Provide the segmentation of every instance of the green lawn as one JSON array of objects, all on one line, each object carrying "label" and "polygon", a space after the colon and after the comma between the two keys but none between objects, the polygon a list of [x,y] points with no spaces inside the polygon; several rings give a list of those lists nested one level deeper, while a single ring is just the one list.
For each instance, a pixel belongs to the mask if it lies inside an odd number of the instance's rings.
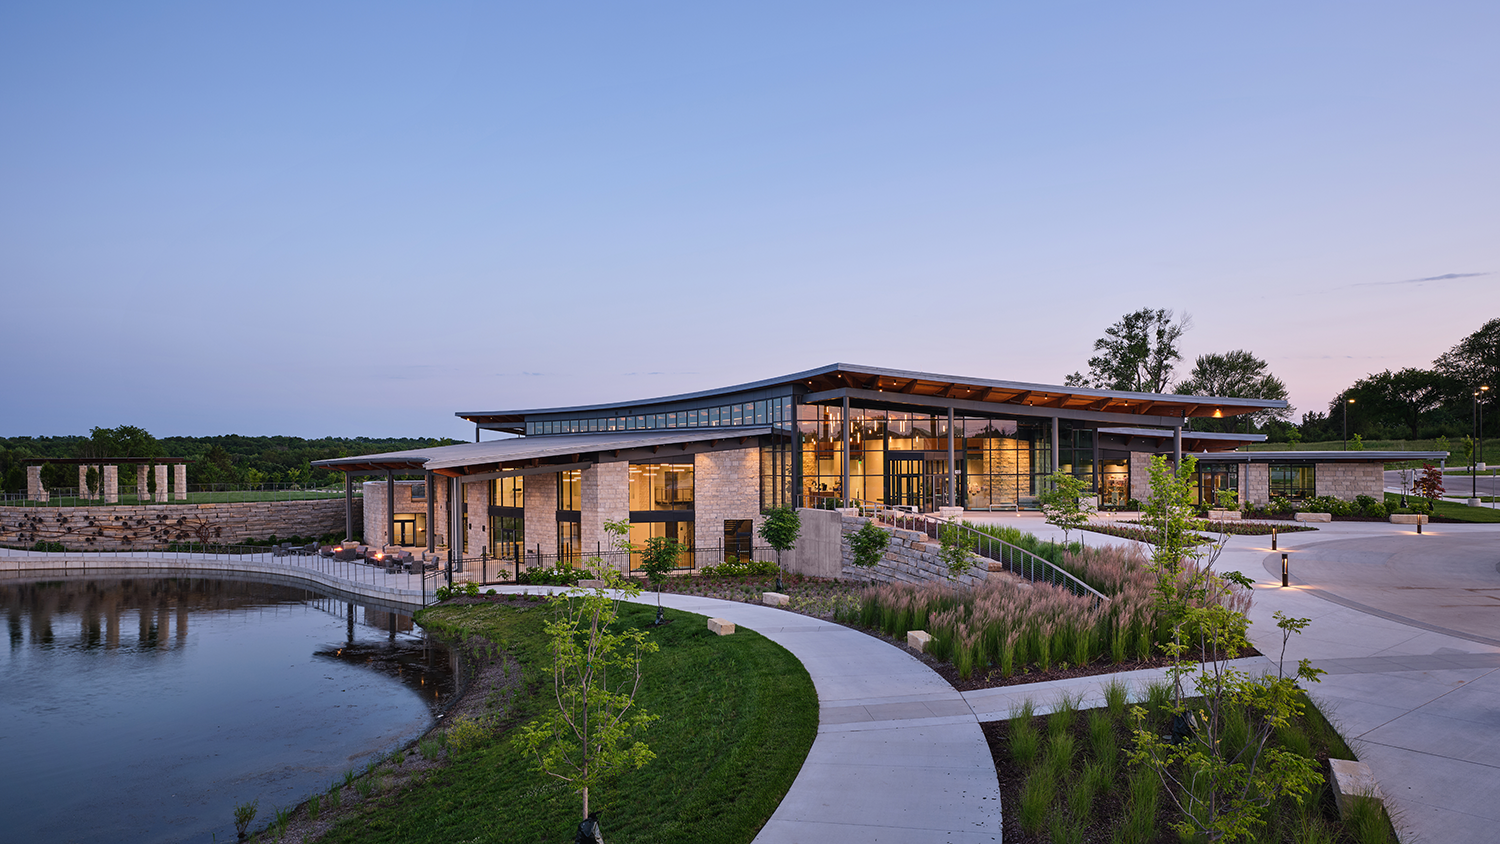
[{"label": "green lawn", "polygon": [[[645,737],[657,758],[643,768],[620,776],[610,787],[591,791],[591,807],[602,810],[603,827],[610,844],[645,842],[749,842],[769,818],[797,774],[816,734],[819,707],[812,683],[803,666],[787,650],[746,629],[724,638],[708,632],[704,616],[667,610],[671,625],[649,632],[661,651],[646,657],[638,705],[660,717]],[[417,619],[425,627],[453,638],[479,637],[510,653],[524,668],[525,688],[501,716],[498,730],[477,747],[453,755],[451,762],[404,792],[373,796],[322,840],[336,842],[569,842],[579,819],[581,800],[566,788],[536,772],[510,743],[511,730],[552,704],[550,658],[540,629],[551,611],[543,604],[521,609],[497,605],[439,606],[422,611]],[[620,623],[645,628],[654,618],[655,606],[625,605]]]},{"label": "green lawn", "polygon": [[[1470,507],[1466,505],[1457,503],[1439,501],[1434,504],[1434,514],[1452,519],[1468,522],[1481,523],[1493,523],[1500,522],[1500,510],[1484,507]],[[1400,496],[1392,493],[1385,493],[1386,504],[1399,504]]]}]

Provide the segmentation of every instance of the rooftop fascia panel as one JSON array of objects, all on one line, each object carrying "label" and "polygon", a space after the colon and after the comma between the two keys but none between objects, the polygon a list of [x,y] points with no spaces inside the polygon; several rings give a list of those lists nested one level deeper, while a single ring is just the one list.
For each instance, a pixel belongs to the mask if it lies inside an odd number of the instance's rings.
[{"label": "rooftop fascia panel", "polygon": [[[797,382],[838,372],[892,379],[960,384],[1006,391],[1045,393],[1102,399],[1117,399],[1129,401],[1207,405],[1253,409],[1277,409],[1289,407],[1286,401],[1223,397],[1196,396],[1103,390],[928,373],[840,363],[836,363],[789,375],[721,388],[647,399],[576,406],[511,410],[456,412],[456,416],[470,421],[475,417],[516,417],[581,413],[684,402],[793,385]],[[899,393],[895,393],[892,400],[898,400]]]},{"label": "rooftop fascia panel", "polygon": [[[1264,442],[1268,437],[1264,434],[1240,434],[1220,432],[1199,432],[1182,430],[1182,438],[1247,442]],[[1175,429],[1133,427],[1109,427],[1099,428],[1097,433],[1149,437],[1173,437]]]},{"label": "rooftop fascia panel", "polygon": [[1231,452],[1206,452],[1192,455],[1199,460],[1207,459],[1211,462],[1258,462],[1273,461],[1332,462],[1387,462],[1447,460],[1451,452],[1437,451],[1429,452],[1377,451],[1235,451]]}]

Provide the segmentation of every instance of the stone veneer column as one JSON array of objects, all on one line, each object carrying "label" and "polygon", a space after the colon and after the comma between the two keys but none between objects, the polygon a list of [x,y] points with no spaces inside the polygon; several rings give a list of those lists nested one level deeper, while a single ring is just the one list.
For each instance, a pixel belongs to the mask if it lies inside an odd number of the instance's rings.
[{"label": "stone veneer column", "polygon": [[605,532],[603,526],[606,521],[628,520],[629,516],[629,464],[624,461],[598,464],[582,470],[580,487],[581,533],[582,552],[586,556],[592,556],[600,546],[606,554],[611,550],[611,536]]},{"label": "stone veneer column", "polygon": [[173,480],[172,499],[179,501],[187,501],[187,479],[186,464],[182,463],[178,463],[173,465]]},{"label": "stone veneer column", "polygon": [[1270,500],[1269,487],[1269,468],[1267,464],[1261,463],[1252,463],[1241,466],[1239,482],[1241,502],[1261,506],[1269,504]]},{"label": "stone veneer column", "polygon": [[[760,454],[758,446],[733,450],[697,454],[694,458],[695,541],[700,548],[720,547],[724,541],[724,521],[752,519],[757,533],[754,543],[759,543],[758,530],[763,520],[760,511]],[[697,560],[699,565],[716,564],[723,561],[705,558]]]},{"label": "stone veneer column", "polygon": [[558,502],[558,474],[527,475],[524,479],[524,544],[527,551],[535,552],[539,546],[544,556],[555,556],[558,552],[556,517]]},{"label": "stone veneer column", "polygon": [[156,502],[163,503],[167,502],[169,494],[168,485],[168,468],[166,464],[154,465],[156,491],[154,499]]},{"label": "stone veneer column", "polygon": [[147,464],[136,464],[136,476],[137,480],[136,484],[137,502],[143,504],[149,501],[149,474],[152,468]]},{"label": "stone veneer column", "polygon": [[32,465],[26,467],[27,489],[27,496],[29,500],[44,502],[49,501],[49,495],[44,486],[41,479],[42,465]]},{"label": "stone veneer column", "polygon": [[81,499],[92,500],[95,496],[89,489],[87,482],[87,476],[88,470],[92,467],[85,465],[78,465],[78,497]]},{"label": "stone veneer column", "polygon": [[389,543],[389,525],[386,520],[386,483],[382,481],[366,481],[361,484],[362,496],[362,543],[373,547],[382,548]]},{"label": "stone veneer column", "polygon": [[479,558],[482,550],[486,556],[493,557],[493,550],[490,546],[488,529],[489,525],[489,518],[488,514],[490,481],[463,484],[464,499],[468,506],[468,549],[465,553],[465,557]]},{"label": "stone veneer column", "polygon": [[1129,458],[1129,470],[1130,474],[1129,483],[1129,497],[1135,499],[1144,506],[1150,493],[1150,481],[1149,468],[1151,455],[1143,452],[1131,452]]},{"label": "stone veneer column", "polygon": [[118,465],[104,465],[101,475],[101,492],[105,503],[119,503]]}]

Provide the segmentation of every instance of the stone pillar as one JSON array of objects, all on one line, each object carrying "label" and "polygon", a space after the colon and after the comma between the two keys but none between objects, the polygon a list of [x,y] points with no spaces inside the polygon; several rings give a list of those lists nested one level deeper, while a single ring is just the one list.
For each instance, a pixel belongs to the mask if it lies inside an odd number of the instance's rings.
[{"label": "stone pillar", "polygon": [[151,470],[150,465],[142,463],[136,465],[137,489],[137,499],[138,503],[145,503],[149,501],[150,492],[149,487],[149,474]]},{"label": "stone pillar", "polygon": [[156,490],[154,500],[159,503],[165,503],[169,500],[168,477],[168,466],[163,464],[153,466],[155,477],[155,482]]},{"label": "stone pillar", "polygon": [[606,521],[628,520],[629,516],[629,464],[624,461],[599,464],[583,469],[580,481],[580,508],[582,553],[586,556],[591,556],[601,549],[607,554],[611,551],[611,536],[605,532],[603,526]]},{"label": "stone pillar", "polygon": [[173,465],[173,483],[172,496],[173,500],[182,501],[187,501],[187,476],[186,465],[183,463],[178,463]]},{"label": "stone pillar", "polygon": [[87,483],[87,473],[91,467],[86,465],[78,465],[78,496],[80,499],[91,500],[96,496],[90,490]]},{"label": "stone pillar", "polygon": [[490,546],[489,528],[489,481],[483,481],[463,484],[464,501],[467,505],[467,557],[478,558],[482,551],[488,556],[493,557],[493,550]]},{"label": "stone pillar", "polygon": [[27,487],[27,496],[29,500],[44,502],[49,501],[49,494],[43,485],[41,478],[42,465],[31,465],[26,467]]},{"label": "stone pillar", "polygon": [[102,470],[101,477],[101,493],[105,502],[113,504],[119,501],[118,465],[105,465]]},{"label": "stone pillar", "polygon": [[558,474],[529,475],[524,478],[524,546],[528,551],[535,552],[539,545],[542,554],[550,558],[558,553],[557,538]]}]

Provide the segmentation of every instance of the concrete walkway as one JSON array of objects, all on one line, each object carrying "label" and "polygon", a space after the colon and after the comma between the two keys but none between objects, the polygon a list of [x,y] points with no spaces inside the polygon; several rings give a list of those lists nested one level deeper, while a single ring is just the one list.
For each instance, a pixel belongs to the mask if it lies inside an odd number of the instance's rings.
[{"label": "concrete walkway", "polygon": [[[755,840],[756,844],[869,844],[873,842],[1000,842],[1001,812],[998,779],[988,747],[971,707],[945,680],[904,650],[838,624],[769,607],[669,593],[661,599],[666,606],[733,622],[781,644],[804,664],[815,686],[820,706],[820,724],[812,748],[788,794]],[[541,591],[534,587],[504,587],[505,592]],[[643,595],[641,601],[654,603],[655,595]]]},{"label": "concrete walkway", "polygon": [[1313,619],[1311,626],[1288,644],[1288,663],[1305,657],[1329,673],[1309,690],[1375,776],[1398,816],[1402,842],[1479,842],[1496,840],[1500,811],[1500,693],[1500,525],[1428,525],[1420,537],[1409,526],[1348,522],[1322,525],[1319,531],[1281,535],[1278,546],[1290,550],[1291,588],[1280,588],[1280,553],[1271,553],[1268,537],[1235,537],[1215,569],[1241,571],[1258,581],[1251,613],[1253,642],[1271,656],[1281,647],[1272,612]]}]

